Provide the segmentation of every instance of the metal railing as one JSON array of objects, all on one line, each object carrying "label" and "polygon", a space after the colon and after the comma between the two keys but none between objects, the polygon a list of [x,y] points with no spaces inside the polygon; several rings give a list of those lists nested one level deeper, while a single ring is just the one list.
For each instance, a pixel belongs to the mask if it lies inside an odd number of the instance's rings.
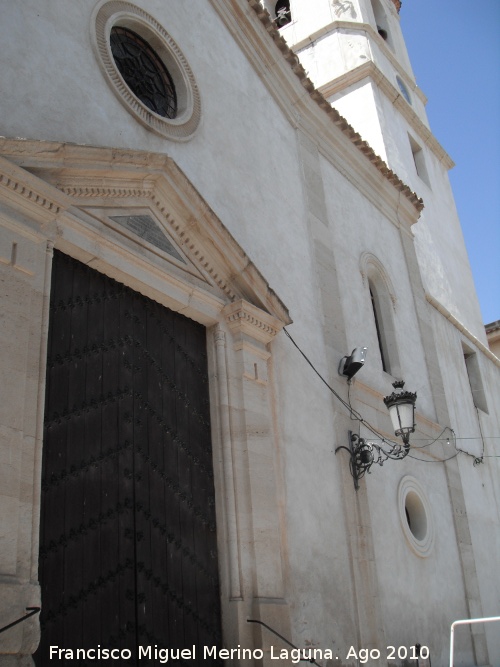
[{"label": "metal railing", "polygon": [[450,658],[449,667],[454,667],[453,663],[454,653],[454,631],[456,626],[461,625],[474,624],[479,623],[500,622],[500,616],[496,617],[491,617],[475,619],[470,619],[458,620],[452,623],[451,627],[450,636]]},{"label": "metal railing", "polygon": [[[271,632],[280,639],[294,649],[301,652],[309,649],[301,649],[296,646],[283,636],[271,627],[265,623],[259,620],[247,619],[247,623],[256,623],[261,625]],[[308,658],[301,658],[299,661],[308,662],[317,666],[317,667],[321,667],[315,660]]]},{"label": "metal railing", "polygon": [[29,618],[40,611],[40,607],[27,607],[25,611],[31,612],[26,615],[1,628],[0,629],[0,633],[1,633],[28,619]]}]

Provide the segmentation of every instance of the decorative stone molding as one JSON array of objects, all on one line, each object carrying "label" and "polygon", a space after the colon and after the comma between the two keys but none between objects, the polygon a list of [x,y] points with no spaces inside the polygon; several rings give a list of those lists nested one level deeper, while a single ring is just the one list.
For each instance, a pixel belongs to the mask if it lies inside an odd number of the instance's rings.
[{"label": "decorative stone molding", "polygon": [[[222,292],[224,300],[235,302],[239,299],[252,300],[257,312],[270,317],[270,322],[280,323],[276,330],[291,322],[288,310],[241,247],[171,158],[161,154],[151,152],[91,147],[39,141],[6,139],[0,142],[0,151],[7,159],[0,158],[0,173],[13,174],[25,186],[29,185],[41,193],[45,190],[53,194],[52,200],[63,211],[72,206],[92,213],[94,218],[99,216],[95,211],[100,208],[114,211],[113,215],[128,214],[128,207],[149,209],[175,243],[201,274],[204,280]],[[36,169],[37,177],[25,170]],[[24,169],[13,162],[20,160]],[[18,201],[20,187],[15,195]]]},{"label": "decorative stone molding", "polygon": [[[120,0],[111,0],[107,2],[100,2],[92,14],[91,25],[91,36],[96,58],[108,82],[118,99],[133,116],[147,128],[164,137],[179,141],[185,141],[193,136],[199,125],[201,117],[201,103],[199,90],[193,73],[183,53],[175,41],[160,23],[144,10],[128,2]],[[140,101],[125,82],[116,65],[112,54],[109,40],[111,28],[116,25],[133,30],[151,45],[162,59],[172,78],[175,86],[178,104],[178,116],[173,119],[166,118],[155,113]]]},{"label": "decorative stone molding", "polygon": [[152,203],[159,212],[166,227],[178,245],[192,257],[196,264],[202,268],[204,273],[208,274],[217,285],[231,301],[236,299],[237,295],[230,286],[230,284],[212,263],[206,252],[197,240],[193,229],[190,233],[186,233],[185,225],[180,222],[172,215],[168,213],[169,203],[152,188],[117,187],[72,186],[61,186],[61,190],[66,194],[77,199],[81,203],[89,203],[84,200],[101,200],[105,201],[133,199],[144,202]]},{"label": "decorative stone molding", "polygon": [[427,557],[431,552],[434,542],[434,525],[431,512],[431,506],[421,485],[416,479],[411,476],[405,476],[401,481],[398,488],[398,507],[401,524],[404,534],[409,545],[416,555],[423,557]]},{"label": "decorative stone molding", "polygon": [[132,198],[145,199],[151,197],[151,190],[140,188],[128,188],[81,186],[82,187],[70,186],[63,186],[59,189],[67,195],[76,199],[115,199]]},{"label": "decorative stone molding", "polygon": [[397,303],[397,299],[393,284],[384,266],[376,256],[369,252],[365,252],[361,255],[359,263],[363,284],[366,284],[367,280],[372,279],[376,282],[382,280],[385,288],[390,298],[394,310],[396,310]]},{"label": "decorative stone molding", "polygon": [[[442,163],[446,169],[454,168],[454,162],[429,129],[420,119],[411,106],[406,102],[397,88],[381,71],[373,61],[369,61],[337,77],[332,81],[321,87],[321,93],[328,99],[343,90],[367,78],[372,78],[382,92],[406,119],[418,136]],[[387,57],[392,63],[397,73],[404,79],[404,83],[413,93],[419,97],[424,105],[427,101],[425,96],[415,83],[410,79],[392,55]],[[365,30],[374,38],[376,34],[372,27],[367,24],[361,24],[361,28],[356,25],[356,30]]]},{"label": "decorative stone molding", "polygon": [[228,583],[230,600],[242,600],[241,563],[238,535],[237,510],[234,474],[233,476],[234,462],[230,414],[230,406],[231,402],[228,384],[228,374],[226,358],[226,335],[219,322],[214,331],[215,356],[217,371],[216,381],[217,386],[219,421],[219,428],[222,453],[224,495],[228,553],[227,552],[229,581]]},{"label": "decorative stone molding", "polygon": [[242,299],[225,307],[223,312],[229,327],[235,334],[246,335],[266,345],[280,332],[284,325],[281,321]]},{"label": "decorative stone molding", "polygon": [[230,283],[213,264],[205,248],[199,243],[194,229],[186,230],[185,225],[179,222],[167,212],[168,205],[163,198],[152,192],[151,197],[154,204],[168,224],[171,232],[178,245],[184,249],[187,253],[200,268],[210,276],[215,283],[227,296],[231,301],[237,298],[236,294],[231,287]]},{"label": "decorative stone molding", "polygon": [[14,241],[13,240],[11,248],[10,257],[2,256],[0,254],[0,264],[7,266],[9,266],[13,269],[25,274],[29,276],[35,276],[34,271],[31,270],[20,264],[17,257],[18,253],[18,242]]},{"label": "decorative stone molding", "polygon": [[458,330],[471,342],[489,359],[498,367],[500,368],[500,359],[490,350],[449,311],[436,299],[428,293],[425,293],[426,300]]},{"label": "decorative stone molding", "polygon": [[260,385],[267,386],[268,382],[268,378],[267,363],[271,356],[269,352],[265,351],[246,341],[240,341],[234,344],[235,353],[241,351],[244,367],[243,376],[246,380],[250,380]]},{"label": "decorative stone molding", "polygon": [[[40,302],[41,320],[36,320],[37,335],[30,335],[38,365],[32,374],[38,380],[35,400],[25,400],[26,411],[36,427],[35,460],[27,464],[22,476],[35,480],[33,519],[23,527],[31,554],[31,579],[36,581],[38,552],[38,522],[43,414],[45,346],[48,327],[52,245],[96,269],[214,329],[207,348],[210,361],[214,465],[221,558],[223,616],[228,644],[264,645],[270,638],[257,639],[247,622],[250,612],[290,636],[289,609],[284,599],[283,540],[278,490],[280,475],[273,424],[271,392],[267,376],[270,354],[266,346],[290,319],[285,306],[243,250],[170,157],[139,151],[67,145],[51,142],[4,140],[1,144],[0,171],[19,184],[9,189],[8,205],[21,214],[11,223],[37,232],[32,241],[38,244],[37,286]],[[171,271],[131,243],[126,245],[109,224],[110,217],[134,212],[149,213],[205,278],[207,283],[194,282],[188,272]],[[26,214],[27,191],[43,196],[61,212],[58,218],[37,199]],[[27,646],[16,643],[11,652],[30,654],[39,638],[37,618]],[[35,588],[25,604],[33,604],[39,589]],[[19,264],[8,246],[8,262]],[[0,610],[13,608],[9,598]],[[42,218],[42,224],[25,224]],[[44,254],[41,239],[48,243]]]},{"label": "decorative stone molding", "polygon": [[30,189],[19,182],[8,177],[3,174],[0,174],[0,186],[8,188],[24,197],[37,205],[50,211],[57,215],[62,208],[54,202]]},{"label": "decorative stone molding", "polygon": [[47,212],[52,217],[58,216],[64,207],[54,199],[49,196],[40,189],[33,187],[24,179],[15,174],[16,168],[11,165],[4,164],[0,164],[0,189],[4,190],[5,194],[21,198],[30,208],[37,209],[46,217]]}]

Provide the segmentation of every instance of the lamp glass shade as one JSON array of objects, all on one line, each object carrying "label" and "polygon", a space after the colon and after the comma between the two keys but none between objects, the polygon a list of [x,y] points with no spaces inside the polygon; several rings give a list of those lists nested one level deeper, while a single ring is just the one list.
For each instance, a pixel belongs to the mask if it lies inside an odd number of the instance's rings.
[{"label": "lamp glass shade", "polygon": [[399,402],[394,404],[388,408],[395,433],[397,435],[404,433],[411,433],[414,429],[414,402]]}]

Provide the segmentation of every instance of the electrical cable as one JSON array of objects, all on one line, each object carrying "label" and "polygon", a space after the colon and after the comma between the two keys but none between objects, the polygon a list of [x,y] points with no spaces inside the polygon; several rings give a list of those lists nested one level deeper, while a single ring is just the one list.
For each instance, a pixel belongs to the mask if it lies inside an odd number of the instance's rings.
[{"label": "electrical cable", "polygon": [[346,401],[332,388],[315,367],[310,360],[298,345],[287,330],[286,328],[283,328],[283,331],[306,361],[316,374],[321,380],[335,396],[348,410],[354,413],[357,411],[352,410]]},{"label": "electrical cable", "polygon": [[485,448],[485,444],[483,435],[482,430],[481,421],[479,411],[479,409],[476,405],[476,412],[479,429],[482,441],[482,447],[481,456],[477,458],[474,462],[474,465],[477,465],[479,463],[483,463]]},{"label": "electrical cable", "polygon": [[[456,436],[454,439],[458,441],[461,440],[479,440],[481,436],[476,436],[460,437]],[[500,436],[484,436],[484,439],[494,439],[499,440]],[[449,438],[440,438],[440,436],[437,436],[439,437],[435,439],[435,441],[439,441],[444,440],[449,441]],[[427,438],[413,438],[414,441],[420,441],[427,440]],[[451,427],[446,427],[445,430],[449,428]]]},{"label": "electrical cable", "polygon": [[[454,431],[450,427],[446,426],[436,438],[430,442],[424,445],[420,446],[415,445],[411,445],[413,449],[422,449],[430,446],[439,440],[444,433],[448,430],[450,430],[454,435]],[[449,438],[447,438],[447,443],[449,443]]]},{"label": "electrical cable", "polygon": [[[315,373],[330,391],[349,412],[351,419],[357,421],[365,427],[383,443],[389,444],[393,447],[399,447],[400,445],[384,436],[367,421],[365,420],[359,412],[352,407],[351,403],[350,392],[351,380],[348,381],[348,401],[346,402],[331,386],[323,377],[293,338],[286,328],[283,328],[284,333],[289,339]],[[436,438],[425,445],[418,446],[411,445],[411,449],[423,449],[436,443],[447,430],[451,431],[456,452],[453,456],[445,459],[422,459],[408,454],[409,457],[418,461],[425,462],[440,463],[451,460],[457,457],[460,452],[474,459],[474,466],[484,462],[483,458],[500,458],[495,456],[484,456],[484,439],[478,414],[479,426],[483,443],[483,450],[480,458],[458,447],[456,443],[457,439],[455,432],[451,427],[446,426]],[[476,438],[457,438],[460,439],[478,439]],[[493,439],[500,436],[489,436]],[[447,443],[450,444],[450,438],[447,438]]]},{"label": "electrical cable", "polygon": [[449,457],[445,459],[423,459],[410,455],[412,454],[407,454],[407,457],[421,462],[436,463],[440,463],[451,460],[457,457],[460,452],[461,451],[457,451],[454,455]]}]

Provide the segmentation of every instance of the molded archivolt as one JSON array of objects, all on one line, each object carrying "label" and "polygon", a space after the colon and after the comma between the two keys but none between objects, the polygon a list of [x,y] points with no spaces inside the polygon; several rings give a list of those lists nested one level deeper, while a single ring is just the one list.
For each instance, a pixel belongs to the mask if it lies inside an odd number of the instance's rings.
[{"label": "molded archivolt", "polygon": [[360,258],[360,270],[364,285],[368,279],[375,284],[382,282],[382,286],[387,292],[392,304],[392,308],[396,311],[397,299],[394,287],[392,281],[383,264],[376,256],[369,252],[363,252]]},{"label": "molded archivolt", "polygon": [[[91,37],[97,60],[111,88],[120,101],[135,118],[149,129],[164,137],[175,140],[182,141],[190,139],[198,128],[201,117],[201,106],[200,95],[194,75],[183,53],[175,41],[159,22],[139,7],[121,0],[111,0],[107,2],[100,2],[93,12],[91,20]],[[176,90],[178,110],[176,118],[171,119],[158,115],[141,102],[126,84],[117,67],[111,51],[110,40],[111,29],[116,26],[127,28],[136,33],[152,46],[163,62],[172,78]]]},{"label": "molded archivolt", "polygon": [[392,282],[383,264],[372,253],[364,252],[360,259],[360,269],[364,284],[368,286],[368,297],[371,303],[370,311],[373,310],[374,324],[376,330],[382,366],[385,371],[395,377],[401,377],[401,371],[394,318],[394,314],[396,310],[397,299]]}]

